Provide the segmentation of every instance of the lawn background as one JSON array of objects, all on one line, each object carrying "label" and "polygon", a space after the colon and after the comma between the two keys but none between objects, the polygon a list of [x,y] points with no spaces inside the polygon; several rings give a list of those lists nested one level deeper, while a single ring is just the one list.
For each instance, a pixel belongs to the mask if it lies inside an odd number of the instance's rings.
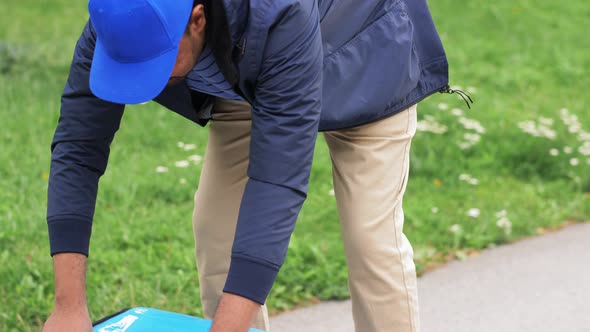
[{"label": "lawn background", "polygon": [[[590,180],[588,158],[576,150],[582,144],[559,117],[563,107],[575,114],[585,131],[590,131],[588,77],[590,40],[586,30],[590,23],[590,8],[584,0],[561,1],[477,1],[431,0],[431,8],[451,62],[451,84],[474,91],[475,105],[465,116],[479,121],[487,130],[475,146],[464,150],[458,146],[467,132],[450,109],[466,107],[456,96],[436,95],[419,105],[419,117],[448,126],[446,134],[419,132],[413,143],[411,177],[405,199],[406,233],[414,245],[419,272],[450,257],[461,258],[488,247],[547,231],[568,221],[590,220]],[[175,168],[175,162],[204,152],[208,132],[152,103],[128,108],[114,144],[108,171],[101,183],[93,233],[88,281],[89,307],[94,319],[128,306],[148,306],[201,316],[197,278],[194,267],[191,218],[192,197],[201,167]],[[45,219],[47,178],[50,154],[49,146],[59,113],[59,96],[65,82],[73,48],[86,19],[86,1],[48,0],[0,1],[0,151],[0,331],[37,331],[53,306],[53,283]],[[346,272],[331,181],[329,157],[322,138],[318,141],[308,199],[300,215],[287,260],[268,302],[272,310],[283,310],[321,299],[346,299]],[[554,140],[523,133],[518,124],[528,120],[537,121],[540,116],[555,120],[551,127],[558,134]],[[512,226],[510,235],[496,224],[503,209]],[[475,186],[460,180],[460,174],[469,174],[480,182]],[[177,146],[177,141],[195,145],[195,150],[185,151]],[[479,209],[479,217],[468,217],[469,209]],[[157,166],[169,167],[168,173],[155,173]],[[552,156],[549,149],[557,149],[559,155]]]}]

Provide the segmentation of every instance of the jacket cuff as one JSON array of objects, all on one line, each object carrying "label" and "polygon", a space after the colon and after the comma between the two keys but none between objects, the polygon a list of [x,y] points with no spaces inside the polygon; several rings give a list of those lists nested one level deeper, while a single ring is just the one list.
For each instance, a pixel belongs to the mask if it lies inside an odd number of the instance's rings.
[{"label": "jacket cuff", "polygon": [[88,256],[89,252],[89,245],[91,234],[92,224],[84,220],[62,219],[52,221],[48,219],[48,227],[51,256],[61,253],[79,253]]},{"label": "jacket cuff", "polygon": [[279,267],[272,265],[274,264],[259,262],[248,258],[232,256],[229,272],[225,285],[224,292],[241,296],[263,305],[271,289],[279,271]]}]

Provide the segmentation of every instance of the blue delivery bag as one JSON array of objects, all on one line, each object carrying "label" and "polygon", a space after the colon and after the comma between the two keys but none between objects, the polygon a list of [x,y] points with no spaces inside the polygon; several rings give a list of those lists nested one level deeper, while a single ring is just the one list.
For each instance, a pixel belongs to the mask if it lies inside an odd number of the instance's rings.
[{"label": "blue delivery bag", "polygon": [[[148,308],[139,307],[137,308],[129,309],[103,319],[94,324],[93,332],[160,332],[164,331],[169,332],[209,332],[212,321],[177,313]],[[265,332],[257,329],[250,329],[249,332]]]}]

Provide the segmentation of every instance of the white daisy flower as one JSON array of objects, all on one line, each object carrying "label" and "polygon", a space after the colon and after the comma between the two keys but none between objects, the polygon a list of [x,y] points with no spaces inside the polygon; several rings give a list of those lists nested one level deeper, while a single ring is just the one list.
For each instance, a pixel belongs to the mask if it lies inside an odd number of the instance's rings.
[{"label": "white daisy flower", "polygon": [[437,214],[439,212],[439,208],[437,207],[433,207],[432,206],[431,211],[433,214]]},{"label": "white daisy flower", "polygon": [[470,129],[475,131],[480,134],[486,133],[485,132],[485,128],[476,120],[463,117],[459,117],[459,122],[463,125],[465,129]]},{"label": "white daisy flower", "polygon": [[465,140],[475,143],[480,141],[481,137],[479,134],[467,133],[465,133],[464,136]]},{"label": "white daisy flower", "polygon": [[579,164],[579,159],[577,158],[574,158],[570,159],[570,165],[574,166],[578,166]]},{"label": "white daisy flower", "polygon": [[503,228],[511,226],[511,223],[508,218],[504,217],[500,217],[500,218],[496,223],[497,226],[501,228]]},{"label": "white daisy flower", "polygon": [[158,166],[155,171],[158,173],[164,173],[168,172],[169,169],[167,167],[163,166]]},{"label": "white daisy flower", "polygon": [[179,168],[184,168],[188,167],[190,163],[188,162],[190,161],[183,160],[181,161],[179,161],[175,162],[175,166]]},{"label": "white daisy flower", "polygon": [[567,146],[565,147],[564,147],[563,151],[565,152],[563,153],[570,154],[573,152],[573,148],[568,146]]},{"label": "white daisy flower", "polygon": [[448,128],[448,127],[437,122],[433,120],[428,121],[430,120],[427,118],[424,120],[418,121],[417,126],[417,130],[423,132],[431,132],[437,134],[443,134],[447,132]]},{"label": "white daisy flower", "polygon": [[454,224],[450,227],[449,231],[454,234],[456,234],[460,232],[461,232],[462,229],[460,225],[458,224]]},{"label": "white daisy flower", "polygon": [[498,218],[502,218],[507,216],[507,212],[506,210],[503,210],[496,212],[495,216]]},{"label": "white daisy flower", "polygon": [[185,143],[183,142],[177,142],[177,146],[180,148],[183,148],[185,145]]},{"label": "white daisy flower", "polygon": [[554,148],[552,148],[549,153],[550,153],[551,156],[558,156],[559,154],[559,150]]},{"label": "white daisy flower", "polygon": [[571,133],[579,133],[582,128],[581,127],[579,124],[576,124],[569,126],[568,131]]},{"label": "white daisy flower", "polygon": [[509,235],[510,234],[511,234],[512,229],[512,225],[511,221],[507,218],[505,217],[501,217],[496,223],[496,225],[500,228],[504,230],[505,234]]},{"label": "white daisy flower", "polygon": [[519,122],[518,127],[525,133],[529,134],[533,136],[540,136],[540,135],[535,122],[530,120],[527,121]]},{"label": "white daisy flower", "polygon": [[575,114],[571,114],[567,109],[564,109],[560,110],[560,115],[563,122],[565,124],[568,126],[580,126],[580,123],[578,118]]},{"label": "white daisy flower", "polygon": [[554,124],[554,120],[550,118],[540,117],[539,116],[538,121],[543,125],[548,126],[552,126]]},{"label": "white daisy flower", "polygon": [[480,209],[476,208],[472,208],[468,210],[467,214],[469,217],[476,218],[480,216]]},{"label": "white daisy flower", "polygon": [[578,151],[581,155],[588,156],[590,155],[590,141],[588,141],[583,144],[583,145],[578,148]]},{"label": "white daisy flower", "polygon": [[538,127],[538,132],[540,136],[543,136],[552,140],[556,138],[557,134],[555,131],[545,126],[542,126],[542,125]]},{"label": "white daisy flower", "polygon": [[187,158],[195,164],[197,164],[201,162],[203,158],[202,156],[198,155],[192,155]]},{"label": "white daisy flower", "polygon": [[577,125],[579,124],[579,120],[577,116],[578,115],[572,114],[572,116],[571,114],[567,120],[568,121],[570,125]]},{"label": "white daisy flower", "polygon": [[461,174],[459,177],[460,180],[463,181],[469,181],[471,178],[472,177],[468,174]]},{"label": "white daisy flower", "polygon": [[194,150],[196,147],[196,145],[194,144],[188,144],[184,145],[183,149],[186,151]]},{"label": "white daisy flower", "polygon": [[444,103],[439,103],[438,105],[438,109],[440,110],[444,110],[443,111],[448,109],[449,108],[448,104]]},{"label": "white daisy flower", "polygon": [[578,134],[578,139],[581,141],[590,141],[590,134],[589,132],[581,131]]}]

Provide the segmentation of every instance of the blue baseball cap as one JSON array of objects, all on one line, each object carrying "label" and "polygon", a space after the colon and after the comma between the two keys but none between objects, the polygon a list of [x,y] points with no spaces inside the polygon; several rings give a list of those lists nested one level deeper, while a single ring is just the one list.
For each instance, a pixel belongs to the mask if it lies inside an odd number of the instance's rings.
[{"label": "blue baseball cap", "polygon": [[90,0],[88,6],[91,21],[96,32],[97,37],[90,74],[90,89],[97,97],[111,102],[123,104],[134,104],[148,101],[159,95],[168,82],[176,61],[180,39],[184,33],[193,7],[193,0]]}]

